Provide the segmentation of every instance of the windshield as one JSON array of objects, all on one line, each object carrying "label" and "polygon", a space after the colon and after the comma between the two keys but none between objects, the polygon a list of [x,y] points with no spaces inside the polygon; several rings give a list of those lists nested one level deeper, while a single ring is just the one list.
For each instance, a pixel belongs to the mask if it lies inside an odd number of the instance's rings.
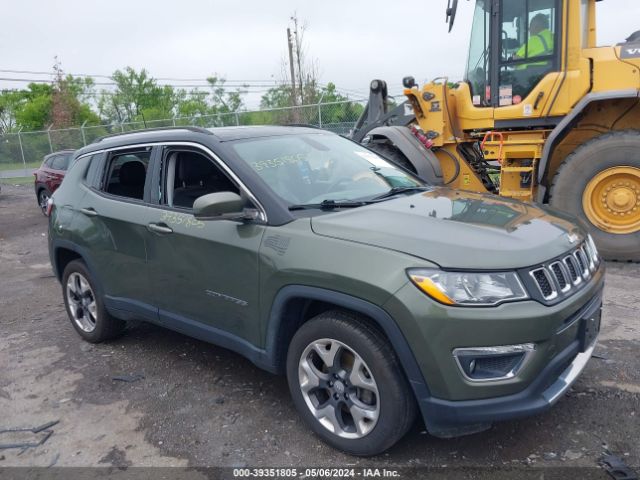
[{"label": "windshield", "polygon": [[388,192],[393,188],[412,187],[422,187],[424,183],[378,155],[342,137],[328,133],[318,133],[257,138],[239,141],[232,145],[237,155],[253,169],[276,194],[291,205],[312,204],[330,201],[346,201],[370,199]]}]

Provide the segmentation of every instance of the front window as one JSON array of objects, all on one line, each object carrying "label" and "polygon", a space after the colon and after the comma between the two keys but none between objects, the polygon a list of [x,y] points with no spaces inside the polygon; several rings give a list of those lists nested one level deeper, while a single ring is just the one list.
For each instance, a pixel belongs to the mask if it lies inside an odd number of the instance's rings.
[{"label": "front window", "polygon": [[290,205],[321,203],[325,201],[343,202],[369,199],[384,194],[394,188],[407,188],[424,186],[420,180],[375,153],[336,135],[319,133],[315,134],[288,135],[257,138],[235,142],[232,147],[240,159],[249,165],[274,192]]},{"label": "front window", "polygon": [[490,87],[489,88],[490,76],[490,21],[491,17],[490,12],[490,1],[478,0],[476,4],[472,28],[469,52],[465,77],[470,86],[472,98],[472,102],[474,106],[489,106],[491,102]]},{"label": "front window", "polygon": [[544,76],[558,68],[556,64],[558,39],[556,30],[557,20],[556,0],[514,0],[502,2],[502,8],[500,21],[501,35],[499,84],[499,106],[507,106],[520,103],[531,92]]},{"label": "front window", "polygon": [[175,208],[192,209],[196,199],[207,194],[222,192],[233,192],[239,194],[239,189],[211,159],[197,151],[176,149],[167,151],[163,162],[164,180],[163,185],[162,204]]}]

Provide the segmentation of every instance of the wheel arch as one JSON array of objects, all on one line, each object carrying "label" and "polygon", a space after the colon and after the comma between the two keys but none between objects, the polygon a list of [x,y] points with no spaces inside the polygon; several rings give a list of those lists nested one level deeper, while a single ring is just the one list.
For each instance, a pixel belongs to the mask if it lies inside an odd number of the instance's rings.
[{"label": "wheel arch", "polygon": [[439,160],[434,153],[427,149],[417,140],[408,127],[402,126],[382,126],[373,129],[367,133],[367,137],[372,142],[379,141],[383,139],[387,140],[397,147],[407,158],[414,167],[418,176],[433,185],[443,185],[443,175]]},{"label": "wheel arch", "polygon": [[62,239],[54,239],[51,244],[51,261],[54,273],[57,279],[61,281],[66,266],[73,260],[79,260],[83,261],[92,275],[94,283],[99,290],[102,291],[102,286],[94,272],[95,270],[87,252],[72,242]]},{"label": "wheel arch", "polygon": [[402,368],[418,402],[430,396],[427,385],[406,339],[395,321],[384,309],[365,300],[342,293],[315,287],[296,285],[288,285],[281,289],[274,300],[266,326],[265,353],[268,358],[268,362],[278,374],[284,372],[289,344],[296,330],[306,321],[323,311],[334,309],[348,310],[363,316],[388,339],[401,364]]},{"label": "wheel arch", "polygon": [[[538,170],[538,182],[539,186],[536,200],[541,203],[546,203],[549,199],[550,188],[556,171],[566,156],[578,146],[587,142],[593,138],[613,130],[625,130],[627,122],[619,122],[626,116],[630,114],[640,117],[640,91],[636,88],[616,91],[596,92],[585,95],[565,118],[553,129],[544,146]],[[602,122],[606,116],[601,114],[601,108],[609,109],[608,116],[614,120],[608,124]],[[597,117],[600,123],[594,125],[591,121]]]}]

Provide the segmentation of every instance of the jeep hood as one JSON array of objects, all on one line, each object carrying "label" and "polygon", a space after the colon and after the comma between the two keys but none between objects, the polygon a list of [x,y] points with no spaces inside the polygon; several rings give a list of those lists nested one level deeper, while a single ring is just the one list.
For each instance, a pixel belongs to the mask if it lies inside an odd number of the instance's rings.
[{"label": "jeep hood", "polygon": [[584,238],[585,232],[573,223],[571,217],[547,208],[490,195],[458,191],[437,187],[427,192],[404,196],[357,208],[313,217],[311,223],[313,231],[319,235],[370,245],[401,252],[430,261],[444,268],[477,269],[510,269],[535,265],[567,252]]}]

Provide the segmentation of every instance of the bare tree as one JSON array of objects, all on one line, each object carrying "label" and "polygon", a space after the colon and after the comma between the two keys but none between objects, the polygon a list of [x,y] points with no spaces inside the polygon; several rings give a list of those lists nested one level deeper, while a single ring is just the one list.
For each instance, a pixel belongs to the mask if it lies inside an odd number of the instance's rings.
[{"label": "bare tree", "polygon": [[295,12],[290,18],[291,24],[287,29],[290,50],[290,54],[288,58],[283,58],[281,68],[281,86],[287,86],[290,88],[291,100],[291,106],[297,106],[312,103],[317,101],[319,88],[318,81],[319,76],[317,59],[310,58],[308,51],[308,46],[305,40],[305,33],[308,29],[308,22],[299,20]]},{"label": "bare tree", "polygon": [[60,60],[55,56],[55,62],[53,67],[55,76],[53,85],[51,117],[53,128],[66,128],[73,125],[75,105],[74,104],[74,97],[70,91],[68,82],[64,75]]}]

